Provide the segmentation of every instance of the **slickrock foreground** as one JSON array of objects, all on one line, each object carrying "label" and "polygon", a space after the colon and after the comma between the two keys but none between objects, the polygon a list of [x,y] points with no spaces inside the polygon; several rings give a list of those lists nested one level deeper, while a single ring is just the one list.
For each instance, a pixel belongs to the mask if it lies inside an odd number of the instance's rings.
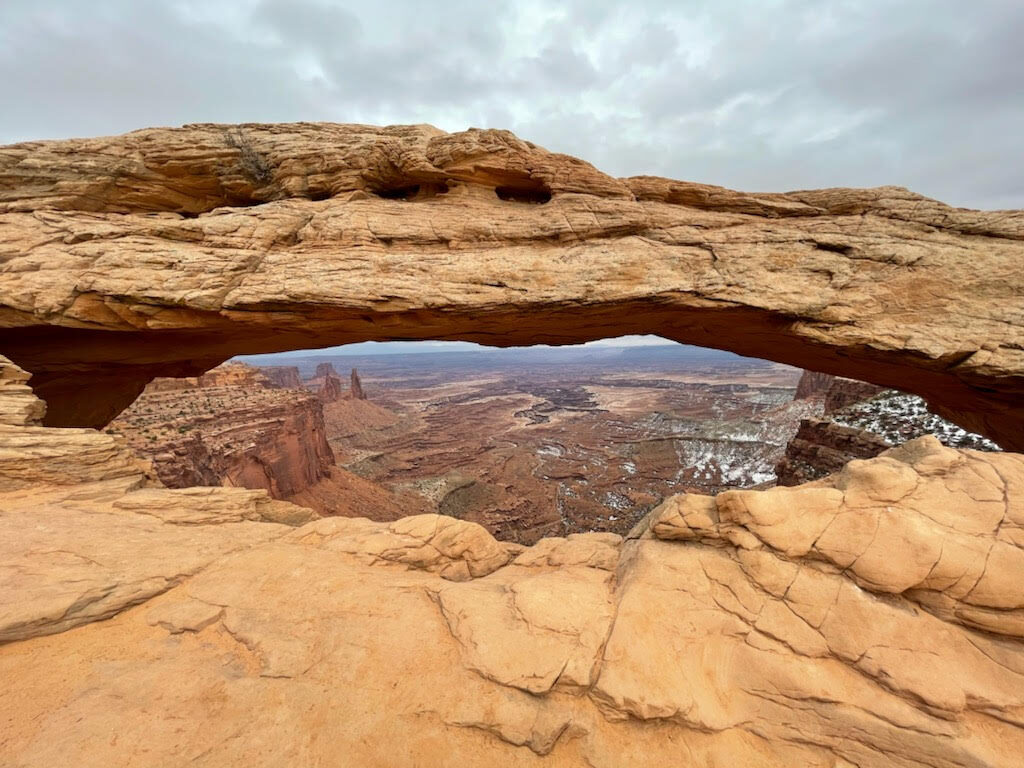
[{"label": "slickrock foreground", "polygon": [[130,403],[154,376],[194,376],[232,356],[377,339],[460,338],[492,344],[565,343],[631,333],[648,333],[850,377],[922,395],[938,413],[1013,450],[1024,448],[1024,212],[958,210],[898,187],[753,194],[655,177],[613,178],[574,158],[548,152],[507,132],[473,130],[449,135],[429,126],[293,125],[202,125],[139,131],[118,137],[18,144],[0,148],[0,351],[32,373],[52,426],[102,426]]},{"label": "slickrock foreground", "polygon": [[0,764],[7,766],[218,766],[665,766],[1018,766],[1024,742],[1024,456],[949,449],[925,437],[804,487],[671,497],[626,539],[607,533],[544,539],[530,548],[498,542],[478,525],[431,514],[383,524],[363,519],[324,518],[256,491],[222,488],[164,489],[116,437],[84,429],[45,428],[16,367],[0,362],[0,680]]}]

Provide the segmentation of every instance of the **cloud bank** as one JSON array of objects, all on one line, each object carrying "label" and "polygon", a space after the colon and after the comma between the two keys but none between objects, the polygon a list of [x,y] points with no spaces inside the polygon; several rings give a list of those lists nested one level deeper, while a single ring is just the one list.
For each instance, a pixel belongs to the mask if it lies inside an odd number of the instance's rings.
[{"label": "cloud bank", "polygon": [[325,120],[382,124],[428,122],[450,131],[472,126],[505,128],[552,150],[580,156],[613,175],[657,174],[755,191],[898,184],[954,204],[985,208],[1024,207],[1024,56],[1024,4],[1016,0],[874,0],[640,1],[627,4],[589,0],[495,3],[405,0],[372,3],[337,0],[93,0],[5,0],[0,6],[0,94],[4,106],[0,142],[118,133],[146,126],[206,122]]}]

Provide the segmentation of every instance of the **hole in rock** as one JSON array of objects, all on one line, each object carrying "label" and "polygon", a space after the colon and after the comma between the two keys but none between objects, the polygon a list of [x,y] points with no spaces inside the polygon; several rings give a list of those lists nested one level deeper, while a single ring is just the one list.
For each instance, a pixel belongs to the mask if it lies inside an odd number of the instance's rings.
[{"label": "hole in rock", "polygon": [[425,183],[401,186],[384,186],[375,188],[370,191],[382,198],[396,200],[421,200],[448,193],[448,187],[442,184]]},{"label": "hole in rock", "polygon": [[848,245],[836,243],[828,242],[815,241],[814,244],[815,249],[847,255],[853,252],[853,247]]},{"label": "hole in rock", "polygon": [[649,336],[611,339],[576,346],[488,348],[465,342],[370,342],[329,349],[251,356],[229,362],[195,379],[158,379],[108,427],[153,461],[159,477],[169,486],[228,485],[267,489],[272,495],[326,513],[389,520],[412,514],[437,512],[482,524],[498,538],[529,544],[542,537],[589,531],[626,533],[665,497],[681,492],[716,493],[729,488],[754,488],[812,480],[839,469],[849,458],[866,458],[907,439],[930,433],[955,446],[995,448],[930,413],[919,398],[853,381]]},{"label": "hole in rock", "polygon": [[518,185],[511,185],[499,186],[495,188],[495,193],[501,200],[520,203],[541,204],[549,202],[552,196],[551,190],[545,185],[538,183],[524,184]]}]

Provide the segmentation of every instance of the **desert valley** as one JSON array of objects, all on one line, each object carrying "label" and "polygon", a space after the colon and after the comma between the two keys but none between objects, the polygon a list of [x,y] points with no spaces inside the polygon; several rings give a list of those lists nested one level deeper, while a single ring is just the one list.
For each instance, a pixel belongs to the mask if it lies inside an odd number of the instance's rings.
[{"label": "desert valley", "polygon": [[[817,479],[853,458],[870,458],[888,448],[924,434],[941,435],[944,443],[992,450],[996,444],[954,428],[919,404],[920,415],[902,400],[886,423],[912,419],[910,431],[886,438],[877,425],[843,423],[844,408],[876,401],[882,388],[731,354],[670,343],[611,346],[467,351],[412,351],[386,354],[319,353],[261,357],[228,363],[194,379],[158,379],[105,430],[125,438],[142,458],[152,459],[157,474],[168,487],[226,485],[267,490],[273,497],[312,508],[322,514],[390,521],[412,514],[437,513],[481,524],[498,539],[531,545],[543,537],[602,530],[625,535],[656,505],[676,492],[715,493],[733,488],[772,487],[780,461],[784,484],[800,471],[799,480]],[[806,445],[814,432],[828,431],[816,444]]]}]

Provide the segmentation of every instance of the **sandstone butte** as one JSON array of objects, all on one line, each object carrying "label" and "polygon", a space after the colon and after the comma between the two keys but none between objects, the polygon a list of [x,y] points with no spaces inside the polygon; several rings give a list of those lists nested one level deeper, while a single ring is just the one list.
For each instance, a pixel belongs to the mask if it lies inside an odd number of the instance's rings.
[{"label": "sandstone butte", "polygon": [[297,125],[144,130],[121,138],[21,144],[0,152],[0,392],[0,766],[172,766],[627,766],[1019,766],[1024,745],[1024,455],[951,449],[923,437],[799,487],[669,497],[627,537],[596,533],[544,539],[529,548],[497,541],[476,524],[429,514],[387,522],[331,517],[239,487],[169,489],[115,436],[97,431],[155,375],[198,375],[232,354],[382,338],[463,338],[498,343],[565,341],[649,331],[920,393],[945,415],[1014,449],[1021,445],[1022,213],[964,212],[895,188],[754,195],[662,179],[612,179],[582,163],[493,131],[447,135],[430,128]]}]

